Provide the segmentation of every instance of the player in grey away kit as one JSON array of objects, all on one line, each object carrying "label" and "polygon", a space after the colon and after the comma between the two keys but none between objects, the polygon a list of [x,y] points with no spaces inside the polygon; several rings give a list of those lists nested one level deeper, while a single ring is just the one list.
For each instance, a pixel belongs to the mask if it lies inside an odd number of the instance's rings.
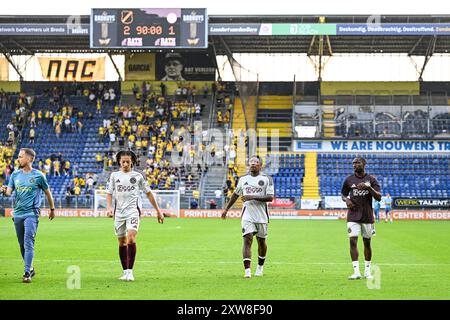
[{"label": "player in grey away kit", "polygon": [[267,202],[272,202],[274,195],[274,187],[272,178],[270,176],[260,173],[262,163],[258,156],[252,156],[249,161],[250,169],[250,174],[240,177],[236,189],[222,214],[222,218],[225,219],[228,211],[239,197],[240,195],[244,203],[242,211],[242,216],[241,220],[243,241],[243,261],[245,270],[244,277],[251,278],[251,271],[250,267],[251,261],[251,248],[253,240],[253,236],[256,235],[258,246],[258,264],[256,269],[255,276],[263,276],[263,266],[265,261],[267,249],[266,241],[269,219]]},{"label": "player in grey away kit", "polygon": [[[114,217],[114,221],[115,233],[118,238],[119,244],[119,254],[123,270],[123,275],[118,279],[126,281],[134,281],[133,269],[136,253],[136,237],[139,227],[142,204],[141,192],[144,192],[157,213],[158,222],[163,223],[164,217],[159,208],[146,179],[142,173],[132,170],[137,161],[136,155],[131,151],[119,151],[116,156],[117,163],[120,165],[120,170],[112,173],[110,177],[107,192],[107,209],[109,217]],[[113,197],[115,201],[114,210],[112,204]]]}]

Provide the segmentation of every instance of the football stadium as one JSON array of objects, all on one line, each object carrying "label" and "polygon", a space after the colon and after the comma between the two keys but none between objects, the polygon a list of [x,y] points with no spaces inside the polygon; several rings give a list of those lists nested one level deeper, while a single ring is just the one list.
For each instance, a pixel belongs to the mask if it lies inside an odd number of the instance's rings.
[{"label": "football stadium", "polygon": [[0,186],[0,300],[359,300],[449,300],[450,289],[450,15],[211,15],[207,8],[138,8],[93,7],[82,15],[0,15]]}]

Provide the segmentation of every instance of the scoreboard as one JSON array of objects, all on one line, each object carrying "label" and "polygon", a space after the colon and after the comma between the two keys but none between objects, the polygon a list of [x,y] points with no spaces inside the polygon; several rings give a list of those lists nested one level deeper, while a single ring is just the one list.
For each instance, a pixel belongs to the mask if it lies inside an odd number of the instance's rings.
[{"label": "scoreboard", "polygon": [[90,48],[146,49],[167,49],[186,48],[184,49],[207,48],[208,43],[207,40],[208,21],[205,8],[159,8],[139,9],[134,8],[130,9],[92,9],[90,23]]}]

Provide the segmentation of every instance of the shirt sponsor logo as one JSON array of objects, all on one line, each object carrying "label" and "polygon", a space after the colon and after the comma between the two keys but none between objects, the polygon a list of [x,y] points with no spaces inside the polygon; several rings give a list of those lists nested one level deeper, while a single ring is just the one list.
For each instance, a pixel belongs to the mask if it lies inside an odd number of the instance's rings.
[{"label": "shirt sponsor logo", "polygon": [[353,192],[353,196],[365,196],[369,194],[369,191],[367,190],[362,190],[354,189]]},{"label": "shirt sponsor logo", "polygon": [[135,186],[128,186],[118,185],[117,187],[117,191],[120,192],[130,192],[135,190]]},{"label": "shirt sponsor logo", "polygon": [[245,190],[246,193],[249,194],[261,193],[264,190],[261,188],[253,186],[249,186],[251,187],[246,187]]},{"label": "shirt sponsor logo", "polygon": [[16,191],[19,192],[28,192],[32,191],[32,187],[28,187],[18,186],[17,188],[16,186]]}]

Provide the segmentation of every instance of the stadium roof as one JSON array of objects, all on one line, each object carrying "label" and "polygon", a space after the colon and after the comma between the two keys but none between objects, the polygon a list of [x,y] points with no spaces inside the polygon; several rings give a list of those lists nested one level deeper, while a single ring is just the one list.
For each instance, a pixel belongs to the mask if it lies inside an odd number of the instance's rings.
[{"label": "stadium roof", "polygon": [[[370,35],[334,35],[324,36],[302,35],[265,36],[257,35],[209,35],[209,44],[213,46],[217,55],[232,53],[306,53],[312,55],[319,55],[319,41],[323,40],[323,56],[338,53],[408,53],[412,55],[426,55],[431,53],[447,53],[450,49],[450,35],[392,35],[388,36]],[[34,35],[0,36],[0,51],[10,54],[26,54],[60,52],[104,52],[119,53],[125,51],[118,49],[91,49],[89,45],[89,34],[82,35],[58,35],[46,36]],[[209,16],[209,25],[216,24],[255,24],[278,23],[318,23],[321,15],[295,16],[255,16],[244,15],[240,16]],[[381,16],[377,22],[384,23],[412,24],[417,23],[450,23],[450,15],[433,16],[429,15],[387,15]],[[70,16],[0,16],[0,24],[65,24]],[[372,16],[364,15],[326,15],[325,19],[326,23],[366,23]],[[79,22],[86,25],[90,23],[90,16],[84,14]]]}]

